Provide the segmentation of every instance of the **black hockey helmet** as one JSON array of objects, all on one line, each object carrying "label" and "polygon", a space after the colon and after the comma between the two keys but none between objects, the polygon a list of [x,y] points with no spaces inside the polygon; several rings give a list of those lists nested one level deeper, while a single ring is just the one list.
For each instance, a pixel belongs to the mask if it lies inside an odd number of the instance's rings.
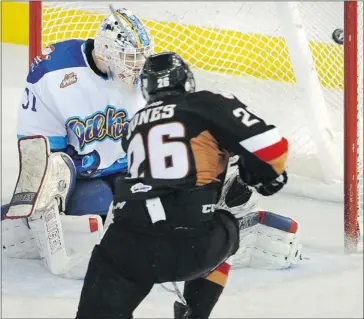
[{"label": "black hockey helmet", "polygon": [[174,52],[167,52],[163,53],[152,55],[147,58],[141,73],[141,87],[144,98],[148,101],[156,101],[157,99],[161,99],[167,96],[178,95],[189,93],[193,93],[195,90],[195,83],[194,76],[186,62],[177,54]]}]

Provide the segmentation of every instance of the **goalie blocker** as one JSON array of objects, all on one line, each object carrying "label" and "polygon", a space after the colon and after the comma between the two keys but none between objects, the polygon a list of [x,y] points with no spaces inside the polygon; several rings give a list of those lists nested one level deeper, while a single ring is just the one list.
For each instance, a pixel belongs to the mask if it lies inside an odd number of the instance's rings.
[{"label": "goalie blocker", "polygon": [[68,278],[83,278],[86,271],[91,252],[95,244],[99,243],[104,232],[101,216],[96,215],[68,216],[64,214],[68,198],[72,191],[75,180],[75,169],[72,159],[66,154],[61,152],[55,153],[50,153],[48,142],[42,135],[19,138],[18,144],[20,167],[18,179],[10,205],[2,224],[3,232],[3,253],[9,257],[20,258],[43,258],[46,266],[53,274]]}]

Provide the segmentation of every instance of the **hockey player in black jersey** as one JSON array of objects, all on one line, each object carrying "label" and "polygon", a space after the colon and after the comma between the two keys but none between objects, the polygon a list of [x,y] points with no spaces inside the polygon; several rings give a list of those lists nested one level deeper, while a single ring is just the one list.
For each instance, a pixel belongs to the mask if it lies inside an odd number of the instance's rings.
[{"label": "hockey player in black jersey", "polygon": [[279,191],[287,181],[285,163],[288,151],[288,142],[278,132],[275,126],[266,124],[264,120],[251,113],[247,107],[233,96],[217,94],[207,91],[195,92],[194,76],[182,58],[173,52],[156,54],[148,58],[141,73],[141,85],[143,94],[148,102],[145,108],[137,112],[129,124],[122,145],[128,156],[129,176],[118,184],[114,201],[114,222],[110,226],[100,244],[95,247],[89,265],[78,307],[77,318],[132,318],[132,313],[147,295],[155,283],[186,281],[183,294],[188,306],[175,302],[175,318],[208,318],[224,287],[230,268],[227,259],[237,251],[239,242],[239,231],[236,219],[229,212],[216,208],[226,173],[228,160],[231,155],[240,155],[239,168],[240,179],[264,195],[271,195]]}]

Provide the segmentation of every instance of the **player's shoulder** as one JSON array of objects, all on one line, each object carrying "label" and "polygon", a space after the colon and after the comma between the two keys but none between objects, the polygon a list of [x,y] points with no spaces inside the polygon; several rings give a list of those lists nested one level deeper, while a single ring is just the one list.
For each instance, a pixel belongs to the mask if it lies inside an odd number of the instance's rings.
[{"label": "player's shoulder", "polygon": [[187,102],[187,107],[197,109],[203,112],[212,112],[216,109],[223,107],[230,101],[236,100],[236,97],[232,94],[227,92],[219,91],[212,91],[204,90],[200,91],[190,94],[188,94],[186,98]]},{"label": "player's shoulder", "polygon": [[226,91],[218,90],[203,90],[188,95],[189,99],[192,101],[200,102],[205,100],[207,101],[211,101],[230,100],[234,100],[237,98],[231,93]]},{"label": "player's shoulder", "polygon": [[83,53],[83,46],[86,42],[83,40],[78,40],[73,39],[60,42],[56,43],[48,46],[42,50],[41,54],[34,59],[32,64],[26,81],[33,84],[38,82],[45,74],[68,68],[81,67],[86,67],[87,65]]}]

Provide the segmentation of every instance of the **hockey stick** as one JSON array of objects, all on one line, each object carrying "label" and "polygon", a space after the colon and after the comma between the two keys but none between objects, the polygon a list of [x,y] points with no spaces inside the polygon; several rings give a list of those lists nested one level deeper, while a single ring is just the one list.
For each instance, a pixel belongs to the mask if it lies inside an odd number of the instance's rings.
[{"label": "hockey stick", "polygon": [[187,306],[187,302],[183,296],[183,295],[179,289],[176,283],[177,282],[172,282],[173,288],[175,289],[171,289],[167,287],[163,284],[160,284],[164,290],[173,294],[177,295],[178,297],[185,306]]},{"label": "hockey stick", "polygon": [[92,249],[85,253],[80,254],[76,254],[72,256],[68,256],[64,239],[61,221],[58,209],[58,201],[54,199],[52,207],[48,208],[47,211],[42,214],[42,216],[44,227],[47,250],[45,254],[46,261],[52,273],[59,275],[60,274],[64,274],[70,269],[81,262],[85,257],[91,255]]}]

